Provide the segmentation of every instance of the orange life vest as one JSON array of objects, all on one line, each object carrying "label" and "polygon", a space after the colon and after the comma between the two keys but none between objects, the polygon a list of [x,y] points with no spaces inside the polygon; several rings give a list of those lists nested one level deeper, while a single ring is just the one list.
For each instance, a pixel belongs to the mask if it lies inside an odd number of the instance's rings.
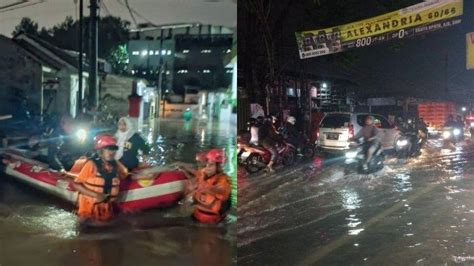
[{"label": "orange life vest", "polygon": [[230,207],[231,203],[230,199],[231,189],[229,178],[226,174],[220,173],[206,179],[203,171],[198,171],[196,177],[197,185],[197,189],[193,196],[196,203],[197,203],[193,215],[198,221],[205,223],[217,223],[224,219]]},{"label": "orange life vest", "polygon": [[88,179],[84,184],[85,187],[90,190],[99,193],[108,194],[112,200],[119,194],[119,190],[120,180],[118,177],[117,162],[111,162],[113,168],[111,172],[107,172],[104,168],[103,161],[99,158],[93,160],[97,168],[97,175]]}]

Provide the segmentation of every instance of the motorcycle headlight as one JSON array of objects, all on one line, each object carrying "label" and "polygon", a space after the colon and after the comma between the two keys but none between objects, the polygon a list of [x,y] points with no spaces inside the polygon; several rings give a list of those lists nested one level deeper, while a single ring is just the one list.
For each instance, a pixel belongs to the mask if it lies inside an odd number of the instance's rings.
[{"label": "motorcycle headlight", "polygon": [[79,129],[76,131],[76,135],[77,139],[81,142],[84,142],[87,138],[88,133],[87,130],[83,129]]},{"label": "motorcycle headlight", "polygon": [[345,157],[348,159],[353,159],[357,157],[358,153],[357,151],[349,151],[345,153]]},{"label": "motorcycle headlight", "polygon": [[460,135],[461,134],[461,130],[457,128],[453,130],[453,134],[456,136]]},{"label": "motorcycle headlight", "polygon": [[397,141],[396,145],[400,147],[406,146],[408,143],[409,142],[405,139],[401,139],[403,140],[397,140]]},{"label": "motorcycle headlight", "polygon": [[448,131],[444,131],[443,134],[443,138],[446,139],[450,138],[451,137],[451,133]]}]

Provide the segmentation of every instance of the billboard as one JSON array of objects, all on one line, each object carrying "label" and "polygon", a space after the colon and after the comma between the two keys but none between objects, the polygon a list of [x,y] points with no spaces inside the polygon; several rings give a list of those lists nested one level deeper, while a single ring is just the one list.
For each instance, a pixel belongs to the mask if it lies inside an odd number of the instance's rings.
[{"label": "billboard", "polygon": [[349,49],[370,46],[383,42],[395,39],[401,39],[415,36],[461,23],[460,17],[463,13],[463,0],[428,0],[421,3],[388,13],[356,22],[332,27],[300,32],[296,32],[296,38],[301,59],[309,58],[341,52]]},{"label": "billboard", "polygon": [[467,69],[474,69],[474,32],[470,32],[472,33],[467,33],[466,38],[466,65]]}]

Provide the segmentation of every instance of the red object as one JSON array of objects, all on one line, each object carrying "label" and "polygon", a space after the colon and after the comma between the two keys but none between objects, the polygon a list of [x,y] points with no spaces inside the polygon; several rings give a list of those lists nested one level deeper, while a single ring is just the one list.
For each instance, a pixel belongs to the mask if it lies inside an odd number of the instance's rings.
[{"label": "red object", "polygon": [[207,161],[207,152],[198,152],[196,155],[196,161],[199,162],[203,162]]},{"label": "red object", "polygon": [[96,137],[95,142],[95,148],[96,150],[100,150],[108,147],[112,147],[117,148],[117,141],[113,135],[108,134],[104,134]]},{"label": "red object", "polygon": [[[184,191],[184,183],[187,179],[183,173],[178,171],[167,171],[154,174],[154,179],[137,181],[130,178],[122,181],[120,185],[120,190],[117,201],[118,210],[124,212],[133,212],[152,208],[163,207],[168,207],[174,205],[182,198]],[[40,167],[44,165],[40,162],[19,156],[19,155],[7,153],[10,157],[9,162],[4,170],[8,175],[45,192],[65,200],[73,204],[77,205],[78,194],[74,188],[72,178],[66,178],[58,172]]]},{"label": "red object", "polygon": [[200,222],[203,223],[211,224],[215,224],[218,223],[224,219],[226,215],[221,215],[209,214],[202,211],[197,208],[196,208],[193,214],[194,218]]},{"label": "red object", "polygon": [[220,149],[213,149],[208,152],[206,157],[209,162],[221,163],[225,163],[226,159],[224,150]]},{"label": "red object", "polygon": [[423,118],[424,122],[428,124],[433,127],[443,127],[449,115],[453,115],[453,116],[457,114],[457,107],[455,103],[449,102],[427,102],[425,103],[420,103],[418,106],[418,112],[420,117]]},{"label": "red object", "polygon": [[129,116],[135,118],[141,117],[140,116],[140,114],[142,97],[136,94],[133,94],[129,96]]},{"label": "red object", "polygon": [[349,124],[349,138],[353,138],[355,133],[354,130],[354,126],[351,124]]}]

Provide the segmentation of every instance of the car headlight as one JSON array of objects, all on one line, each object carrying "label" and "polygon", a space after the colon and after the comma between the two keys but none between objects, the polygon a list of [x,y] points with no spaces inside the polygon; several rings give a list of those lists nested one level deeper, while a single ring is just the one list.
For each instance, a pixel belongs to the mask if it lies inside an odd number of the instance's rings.
[{"label": "car headlight", "polygon": [[443,138],[446,139],[450,138],[451,137],[451,133],[448,131],[444,131],[443,134]]},{"label": "car headlight", "polygon": [[84,142],[87,138],[88,133],[87,130],[83,129],[79,129],[76,131],[76,135],[77,139],[81,142]]},{"label": "car headlight", "polygon": [[409,142],[405,139],[401,139],[403,140],[397,140],[397,141],[396,145],[400,147],[406,146],[408,143]]},{"label": "car headlight", "polygon": [[345,157],[348,159],[353,159],[357,157],[358,153],[357,151],[349,151],[345,153]]},{"label": "car headlight", "polygon": [[461,130],[457,128],[456,127],[453,131],[453,133],[456,137],[457,136],[461,134]]}]

